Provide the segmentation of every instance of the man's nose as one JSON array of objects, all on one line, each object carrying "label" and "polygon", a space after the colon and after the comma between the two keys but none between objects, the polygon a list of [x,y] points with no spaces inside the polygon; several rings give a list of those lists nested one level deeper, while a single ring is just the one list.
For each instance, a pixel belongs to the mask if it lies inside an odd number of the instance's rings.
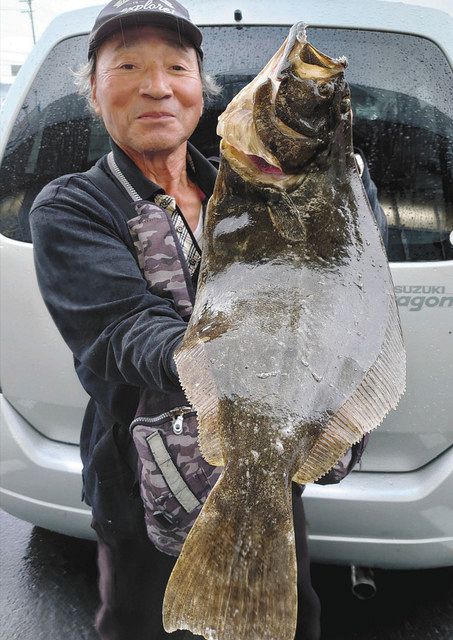
[{"label": "man's nose", "polygon": [[139,86],[139,93],[142,95],[147,95],[155,99],[161,99],[172,94],[172,91],[168,76],[163,70],[146,70],[144,73]]}]

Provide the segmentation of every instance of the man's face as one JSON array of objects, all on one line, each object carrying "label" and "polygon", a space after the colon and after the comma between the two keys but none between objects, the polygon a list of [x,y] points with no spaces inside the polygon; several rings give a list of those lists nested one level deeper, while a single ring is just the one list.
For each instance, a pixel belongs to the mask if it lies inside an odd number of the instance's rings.
[{"label": "man's face", "polygon": [[177,34],[171,31],[148,26],[130,28],[116,34],[103,43],[97,53],[96,72],[92,82],[92,94],[95,111],[101,116],[110,135],[121,148],[139,153],[170,153],[186,141],[195,129],[202,112],[202,87],[195,49],[185,47],[179,43]]}]

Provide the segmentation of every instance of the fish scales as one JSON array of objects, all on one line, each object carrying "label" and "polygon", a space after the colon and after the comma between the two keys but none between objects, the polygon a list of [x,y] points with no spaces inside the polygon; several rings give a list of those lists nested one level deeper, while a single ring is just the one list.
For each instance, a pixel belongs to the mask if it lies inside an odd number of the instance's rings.
[{"label": "fish scales", "polygon": [[166,630],[186,629],[213,640],[293,640],[297,615],[296,560],[291,505],[291,481],[313,482],[326,473],[353,444],[378,425],[391,408],[395,407],[405,388],[405,356],[392,281],[383,245],[357,170],[352,147],[350,93],[344,77],[345,59],[335,60],[317,51],[307,40],[305,26],[299,23],[260,74],[235,97],[219,120],[222,160],[214,192],[208,207],[201,270],[194,308],[185,337],[175,357],[182,385],[198,413],[200,448],[208,463],[225,467],[188,537],[168,583],[164,601],[163,617]]}]

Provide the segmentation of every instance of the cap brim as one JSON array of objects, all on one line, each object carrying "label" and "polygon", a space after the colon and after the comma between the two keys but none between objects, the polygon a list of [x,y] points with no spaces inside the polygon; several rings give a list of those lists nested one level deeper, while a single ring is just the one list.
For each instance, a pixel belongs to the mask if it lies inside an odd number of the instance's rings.
[{"label": "cap brim", "polygon": [[101,26],[89,40],[88,59],[90,59],[94,52],[108,37],[124,28],[135,26],[151,25],[166,28],[181,35],[181,43],[183,43],[183,39],[189,42],[203,56],[201,47],[202,39],[202,33],[194,24],[182,18],[167,14],[155,13],[147,11],[137,12],[113,17]]}]

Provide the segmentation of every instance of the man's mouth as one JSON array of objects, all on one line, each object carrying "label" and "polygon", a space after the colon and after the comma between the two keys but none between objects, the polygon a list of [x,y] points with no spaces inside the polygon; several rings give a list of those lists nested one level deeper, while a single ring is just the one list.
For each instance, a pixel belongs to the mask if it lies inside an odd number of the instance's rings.
[{"label": "man's mouth", "polygon": [[168,112],[146,112],[137,117],[139,118],[137,119],[153,119],[158,120],[165,119],[174,118],[174,115]]}]

